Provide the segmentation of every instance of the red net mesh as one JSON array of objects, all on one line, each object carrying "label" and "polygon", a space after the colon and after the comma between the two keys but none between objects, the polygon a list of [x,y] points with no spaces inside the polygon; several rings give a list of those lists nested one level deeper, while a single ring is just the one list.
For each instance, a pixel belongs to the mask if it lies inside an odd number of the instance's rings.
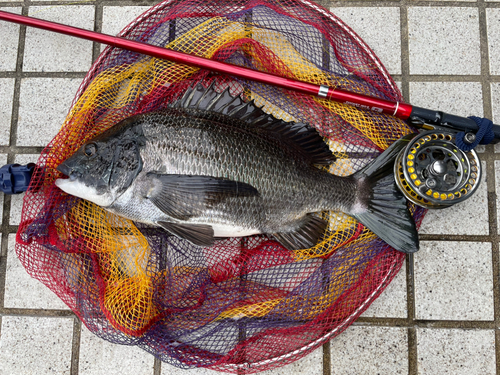
[{"label": "red net mesh", "polygon": [[[253,99],[276,117],[310,123],[324,137],[339,160],[329,169],[333,174],[348,175],[365,165],[396,140],[411,131],[405,123],[389,116],[360,111],[355,108],[244,80],[227,77],[126,51],[107,47],[85,77],[62,129],[42,153],[25,199],[16,250],[27,271],[54,291],[79,317],[92,332],[111,342],[139,346],[168,363],[183,368],[204,367],[227,372],[251,373],[287,364],[306,355],[347,328],[388,285],[403,264],[404,254],[395,251],[350,217],[332,212],[322,213],[329,225],[323,241],[311,249],[289,251],[265,235],[219,241],[209,248],[200,248],[168,235],[164,230],[135,223],[114,215],[89,202],[64,194],[53,183],[61,174],[54,169],[86,141],[131,115],[160,109],[170,103],[196,82],[215,80],[218,88],[229,87],[233,95],[240,94]],[[121,34],[128,38],[284,76],[402,102],[401,95],[386,70],[368,47],[341,21],[323,8],[306,1],[227,1],[209,2],[197,1],[166,1],[152,8],[127,27]],[[417,223],[423,216],[424,210],[412,208]]]}]

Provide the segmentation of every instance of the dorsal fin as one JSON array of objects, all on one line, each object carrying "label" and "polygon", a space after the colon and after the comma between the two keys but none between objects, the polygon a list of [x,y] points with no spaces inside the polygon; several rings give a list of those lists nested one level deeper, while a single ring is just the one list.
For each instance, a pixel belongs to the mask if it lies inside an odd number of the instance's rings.
[{"label": "dorsal fin", "polygon": [[328,165],[334,162],[335,158],[322,138],[315,129],[304,123],[288,122],[275,118],[273,115],[265,113],[262,109],[256,106],[254,100],[246,101],[240,96],[232,96],[227,88],[222,93],[217,93],[214,88],[214,81],[207,89],[199,82],[195,87],[191,87],[187,89],[182,98],[171,104],[170,108],[180,108],[219,113],[227,116],[235,120],[234,124],[241,123],[247,124],[251,128],[264,130],[270,132],[275,136],[279,136],[281,140],[297,148],[310,158],[312,164]]}]

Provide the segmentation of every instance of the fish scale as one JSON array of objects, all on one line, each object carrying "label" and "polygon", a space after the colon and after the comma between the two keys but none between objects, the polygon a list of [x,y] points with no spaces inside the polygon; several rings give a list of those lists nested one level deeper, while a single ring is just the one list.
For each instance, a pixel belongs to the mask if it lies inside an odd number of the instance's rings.
[{"label": "fish scale", "polygon": [[[209,175],[247,183],[255,187],[260,193],[259,201],[265,200],[270,206],[267,212],[268,216],[277,217],[272,211],[273,206],[291,205],[294,211],[305,213],[318,211],[317,200],[314,195],[324,196],[332,190],[331,175],[307,164],[296,156],[278,147],[271,147],[269,140],[258,137],[242,137],[238,127],[223,127],[211,121],[197,121],[191,123],[187,117],[161,113],[145,117],[142,123],[135,126],[142,126],[144,134],[148,140],[145,147],[141,152],[144,164],[144,170],[149,171],[162,170],[166,162],[171,166],[167,171],[172,174],[195,175]],[[347,190],[339,189],[345,195],[339,197],[338,201],[343,202],[352,199],[352,189]],[[156,147],[149,146],[161,143],[164,154],[161,158],[157,157]],[[298,199],[283,203],[283,197],[293,196]],[[226,204],[228,210],[232,210],[231,204],[237,205],[236,198]],[[328,209],[338,209],[338,205],[332,206]],[[249,213],[253,216],[261,216],[254,213]],[[202,142],[193,142],[200,138]],[[238,144],[237,149],[232,145]]]}]

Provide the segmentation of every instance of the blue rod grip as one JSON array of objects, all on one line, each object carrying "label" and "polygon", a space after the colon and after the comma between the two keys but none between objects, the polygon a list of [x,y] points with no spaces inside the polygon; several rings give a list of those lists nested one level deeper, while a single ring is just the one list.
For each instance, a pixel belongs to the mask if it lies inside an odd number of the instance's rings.
[{"label": "blue rod grip", "polygon": [[12,164],[5,165],[0,168],[0,189],[6,194],[18,194],[26,191],[28,188],[35,166],[34,162],[26,165]]}]

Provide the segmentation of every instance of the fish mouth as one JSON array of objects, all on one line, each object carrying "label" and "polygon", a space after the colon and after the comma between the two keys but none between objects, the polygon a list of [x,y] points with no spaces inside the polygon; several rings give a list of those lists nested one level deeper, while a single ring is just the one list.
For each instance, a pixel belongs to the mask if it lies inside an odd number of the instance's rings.
[{"label": "fish mouth", "polygon": [[57,168],[56,166],[56,170],[57,170],[67,176],[69,176],[71,172],[71,168],[69,167],[63,162]]},{"label": "fish mouth", "polygon": [[56,168],[57,170],[67,176],[73,181],[81,177],[81,173],[67,164],[68,163],[64,162],[57,167]]}]

